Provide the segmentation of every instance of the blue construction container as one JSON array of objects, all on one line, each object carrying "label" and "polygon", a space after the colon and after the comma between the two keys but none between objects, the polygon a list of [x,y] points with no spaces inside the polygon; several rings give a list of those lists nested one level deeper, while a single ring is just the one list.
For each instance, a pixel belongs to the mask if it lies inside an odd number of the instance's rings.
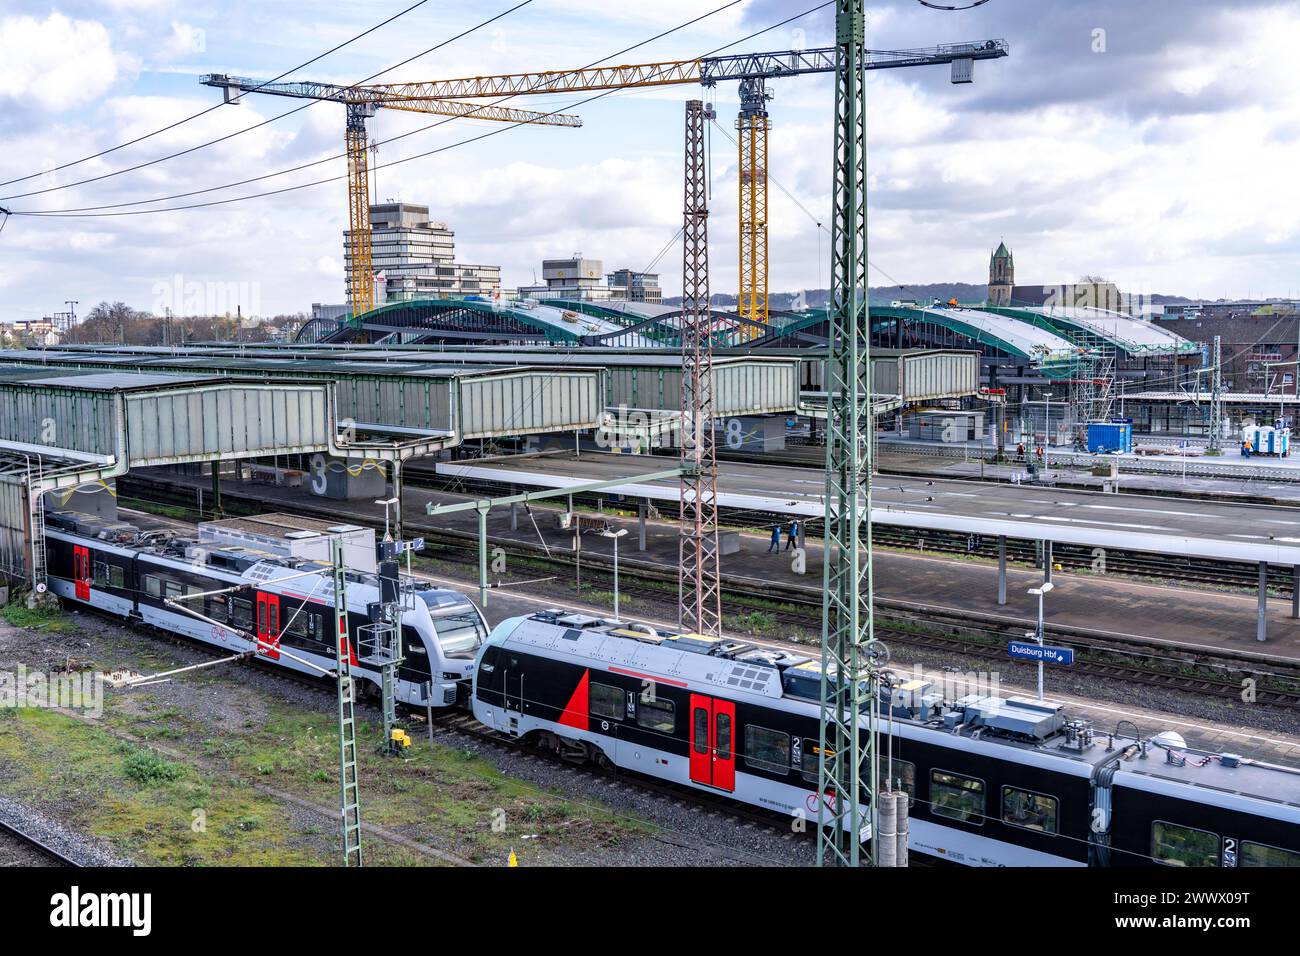
[{"label": "blue construction container", "polygon": [[1132,449],[1132,425],[1127,423],[1098,422],[1087,424],[1087,445],[1090,453],[1130,453]]}]

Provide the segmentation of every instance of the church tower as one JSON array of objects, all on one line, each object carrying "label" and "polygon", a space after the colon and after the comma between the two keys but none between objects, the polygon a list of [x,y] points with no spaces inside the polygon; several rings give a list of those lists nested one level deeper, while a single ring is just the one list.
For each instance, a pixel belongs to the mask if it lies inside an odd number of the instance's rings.
[{"label": "church tower", "polygon": [[1012,292],[1014,285],[1014,267],[1012,254],[1001,240],[990,260],[988,288],[988,304],[993,305],[1010,305]]}]

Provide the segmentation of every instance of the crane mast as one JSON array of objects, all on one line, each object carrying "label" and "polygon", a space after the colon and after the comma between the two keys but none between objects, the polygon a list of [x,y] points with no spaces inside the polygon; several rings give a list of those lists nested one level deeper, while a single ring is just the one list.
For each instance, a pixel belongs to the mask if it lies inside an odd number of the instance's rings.
[{"label": "crane mast", "polygon": [[571,127],[582,126],[582,120],[575,115],[521,110],[488,104],[475,104],[444,100],[411,100],[394,88],[347,86],[307,81],[267,82],[224,74],[208,74],[201,79],[202,84],[222,89],[226,103],[238,102],[244,92],[344,103],[346,110],[345,143],[348,185],[348,228],[345,243],[349,256],[347,292],[353,326],[360,328],[360,316],[374,308],[374,279],[369,207],[368,121],[380,107],[423,113],[510,123]]}]

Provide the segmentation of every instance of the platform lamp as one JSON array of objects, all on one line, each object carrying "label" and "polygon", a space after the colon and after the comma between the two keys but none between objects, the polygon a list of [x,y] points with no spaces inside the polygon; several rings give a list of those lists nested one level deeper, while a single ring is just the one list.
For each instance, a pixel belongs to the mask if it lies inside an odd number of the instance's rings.
[{"label": "platform lamp", "polygon": [[[1050,581],[1044,581],[1040,586],[1028,589],[1027,594],[1038,596],[1038,614],[1036,632],[1026,632],[1026,638],[1035,639],[1041,649],[1044,645],[1044,595],[1052,590],[1055,585]],[[1040,656],[1038,663],[1037,694],[1040,701],[1044,700],[1044,659]]]},{"label": "platform lamp", "polygon": [[384,507],[385,525],[384,542],[391,542],[390,527],[390,508],[399,504],[400,499],[396,497],[391,497],[386,499],[378,499],[373,502]]},{"label": "platform lamp", "polygon": [[619,589],[618,566],[618,542],[620,538],[627,534],[627,529],[620,529],[616,531],[604,530],[599,533],[601,537],[613,539],[614,612],[614,617],[616,621],[620,619],[619,610]]}]

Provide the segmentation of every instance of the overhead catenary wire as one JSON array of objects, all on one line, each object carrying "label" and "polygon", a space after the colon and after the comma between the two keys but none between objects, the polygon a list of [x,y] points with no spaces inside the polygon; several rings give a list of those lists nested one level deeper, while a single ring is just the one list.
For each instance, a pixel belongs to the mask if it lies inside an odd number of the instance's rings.
[{"label": "overhead catenary wire", "polygon": [[[0,182],[0,187],[54,173],[109,154],[169,131],[214,111],[227,104],[222,102],[176,121],[168,125],[117,145],[66,163],[20,177]],[[312,64],[385,26],[428,2],[428,0],[419,1],[364,31],[264,82],[259,87],[278,81],[303,68]]]},{"label": "overhead catenary wire", "polygon": [[[140,210],[124,209],[128,206],[167,201],[168,197],[79,209],[14,211],[14,215],[48,218],[97,218],[109,216],[140,215],[211,207],[288,193],[346,179],[345,173],[287,187],[207,202]],[[527,120],[500,125],[477,135],[440,147],[377,165],[375,169],[387,168],[456,149],[531,123]],[[592,63],[568,72],[578,72],[666,36],[735,5],[742,0],[732,0],[726,4]],[[699,58],[711,56],[778,28],[831,5],[833,0],[827,1],[702,54]],[[617,88],[596,93],[568,105],[540,114],[543,118],[552,116],[620,92]],[[377,145],[384,145],[435,128],[460,117],[450,117],[380,141]],[[258,181],[343,157],[339,154],[330,158],[255,178],[250,181]],[[503,97],[484,106],[495,106],[523,93]],[[201,191],[210,192],[243,184],[237,182]],[[123,211],[82,211],[93,209],[125,210]]]},{"label": "overhead catenary wire", "polygon": [[[321,100],[310,100],[302,105],[252,125],[217,138],[170,154],[97,176],[29,192],[12,194],[1,198],[8,200],[35,196],[97,182],[156,165],[216,145],[283,119],[316,105]],[[455,35],[403,60],[353,83],[346,88],[352,89],[421,58],[498,21],[534,1],[522,0],[514,6]],[[221,102],[195,116],[203,115],[228,103]],[[273,79],[258,85],[258,89],[277,81]],[[291,72],[302,67],[295,67]]]}]

